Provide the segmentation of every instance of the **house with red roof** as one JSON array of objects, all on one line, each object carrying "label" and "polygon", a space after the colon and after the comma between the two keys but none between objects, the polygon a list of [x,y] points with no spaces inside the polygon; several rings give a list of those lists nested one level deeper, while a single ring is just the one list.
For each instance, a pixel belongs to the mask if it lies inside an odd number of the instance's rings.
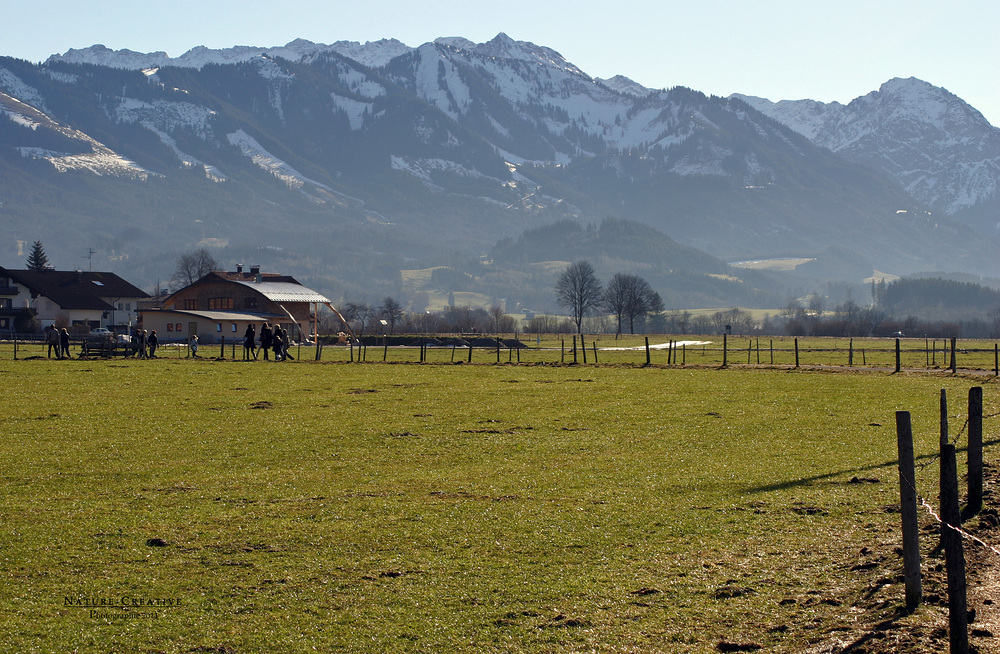
[{"label": "house with red roof", "polygon": [[287,329],[296,340],[306,340],[316,333],[316,317],[319,305],[326,305],[335,311],[329,299],[287,275],[261,272],[259,266],[252,266],[247,272],[239,264],[234,271],[213,271],[164,299],[160,308],[141,310],[143,328],[148,331],[156,329],[159,339],[187,339],[196,334],[202,343],[212,343],[224,337],[242,339],[248,325],[254,325],[257,332],[264,322]]}]

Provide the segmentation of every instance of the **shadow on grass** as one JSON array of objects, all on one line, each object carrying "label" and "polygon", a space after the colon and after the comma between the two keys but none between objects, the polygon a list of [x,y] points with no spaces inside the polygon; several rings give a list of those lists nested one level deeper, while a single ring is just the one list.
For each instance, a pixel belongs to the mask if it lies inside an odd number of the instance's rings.
[{"label": "shadow on grass", "polygon": [[[769,492],[788,489],[800,486],[809,485],[816,482],[849,474],[856,474],[868,471],[879,470],[892,467],[898,467],[898,459],[882,463],[851,469],[842,470],[763,486],[747,488],[744,492],[753,493]],[[916,461],[929,461],[939,458],[939,453],[925,454],[915,458]],[[1000,439],[983,441],[983,447],[1000,444]],[[957,452],[966,451],[968,448],[959,448]]]}]

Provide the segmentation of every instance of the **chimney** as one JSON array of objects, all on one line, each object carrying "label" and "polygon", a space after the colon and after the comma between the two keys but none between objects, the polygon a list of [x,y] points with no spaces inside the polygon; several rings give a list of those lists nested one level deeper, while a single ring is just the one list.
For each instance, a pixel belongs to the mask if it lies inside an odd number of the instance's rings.
[{"label": "chimney", "polygon": [[253,275],[258,275],[260,272],[260,266],[258,265],[252,265],[250,269],[250,274]]},{"label": "chimney", "polygon": [[243,270],[243,265],[241,264],[237,264],[236,267],[236,271],[238,274],[242,274]]}]

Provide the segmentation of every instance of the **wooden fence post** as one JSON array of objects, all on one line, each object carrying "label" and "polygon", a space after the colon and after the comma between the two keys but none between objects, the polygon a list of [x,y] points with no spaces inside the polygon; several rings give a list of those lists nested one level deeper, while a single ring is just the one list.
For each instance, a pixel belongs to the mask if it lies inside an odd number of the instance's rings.
[{"label": "wooden fence post", "polygon": [[969,650],[967,592],[964,550],[962,534],[958,530],[961,526],[955,446],[951,444],[944,444],[941,450],[941,495],[942,539],[945,551],[948,585],[950,653],[955,654],[967,654]]},{"label": "wooden fence post", "polygon": [[595,365],[598,364],[598,355],[597,353],[598,351],[596,343],[596,339],[594,340],[592,344],[593,349],[594,363]]},{"label": "wooden fence post", "polygon": [[650,365],[651,361],[650,355],[649,338],[645,336],[646,366]]},{"label": "wooden fence post", "polygon": [[957,338],[953,337],[951,339],[951,363],[950,368],[952,373],[956,373],[957,367],[956,346]]},{"label": "wooden fence post", "polygon": [[561,358],[560,363],[565,363],[565,340],[563,337],[561,340]]},{"label": "wooden fence post", "polygon": [[967,510],[970,516],[977,514],[982,510],[983,494],[983,440],[982,436],[983,422],[983,387],[972,387],[969,391],[968,434],[968,448],[967,452],[968,466],[968,485]]},{"label": "wooden fence post", "polygon": [[900,343],[900,339],[896,337],[895,342],[895,372],[898,373],[901,371],[901,362]]},{"label": "wooden fence post", "polygon": [[224,360],[225,358],[225,337],[224,334],[221,338],[221,347],[220,358]]},{"label": "wooden fence post", "polygon": [[853,356],[854,352],[853,347],[853,338],[850,339],[849,348],[849,353],[848,364],[849,366],[853,366]]},{"label": "wooden fence post", "polygon": [[578,363],[577,342],[576,334],[573,337],[573,361],[574,365]]},{"label": "wooden fence post", "polygon": [[723,368],[727,367],[727,334],[724,333],[723,350],[723,359],[722,366]]},{"label": "wooden fence post", "polygon": [[920,566],[919,537],[919,530],[915,473],[915,463],[910,413],[906,411],[896,411],[896,419],[901,505],[903,554],[906,610],[912,613],[922,602],[922,583]]},{"label": "wooden fence post", "polygon": [[798,338],[795,338],[794,342],[795,356],[795,368],[798,368],[800,366]]},{"label": "wooden fence post", "polygon": [[582,354],[584,364],[587,364],[587,355],[584,337],[581,332],[580,337],[580,347]]},{"label": "wooden fence post", "polygon": [[469,344],[468,359],[468,363],[472,362],[473,349],[473,345],[471,341]]},{"label": "wooden fence post", "polygon": [[1000,344],[995,344],[995,367],[994,372],[995,376],[1000,376]]}]

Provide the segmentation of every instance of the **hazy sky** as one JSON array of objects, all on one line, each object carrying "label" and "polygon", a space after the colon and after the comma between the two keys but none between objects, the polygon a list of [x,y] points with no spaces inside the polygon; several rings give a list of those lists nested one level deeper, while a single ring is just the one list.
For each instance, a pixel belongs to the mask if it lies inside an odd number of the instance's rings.
[{"label": "hazy sky", "polygon": [[300,38],[322,43],[395,38],[413,47],[442,36],[460,36],[482,43],[502,31],[514,38],[553,48],[590,75],[604,78],[620,73],[654,89],[682,85],[717,96],[738,92],[776,100],[801,98],[846,102],[876,89],[889,78],[913,76],[949,90],[982,112],[993,125],[1000,126],[1000,8],[998,0],[756,0],[624,0],[602,3],[561,0],[276,0],[173,0],[150,2],[143,0],[48,0],[42,3],[0,0],[0,54],[38,62],[52,54],[96,44],[145,52],[164,51],[175,57],[197,45],[219,48],[236,45],[275,46]]}]

